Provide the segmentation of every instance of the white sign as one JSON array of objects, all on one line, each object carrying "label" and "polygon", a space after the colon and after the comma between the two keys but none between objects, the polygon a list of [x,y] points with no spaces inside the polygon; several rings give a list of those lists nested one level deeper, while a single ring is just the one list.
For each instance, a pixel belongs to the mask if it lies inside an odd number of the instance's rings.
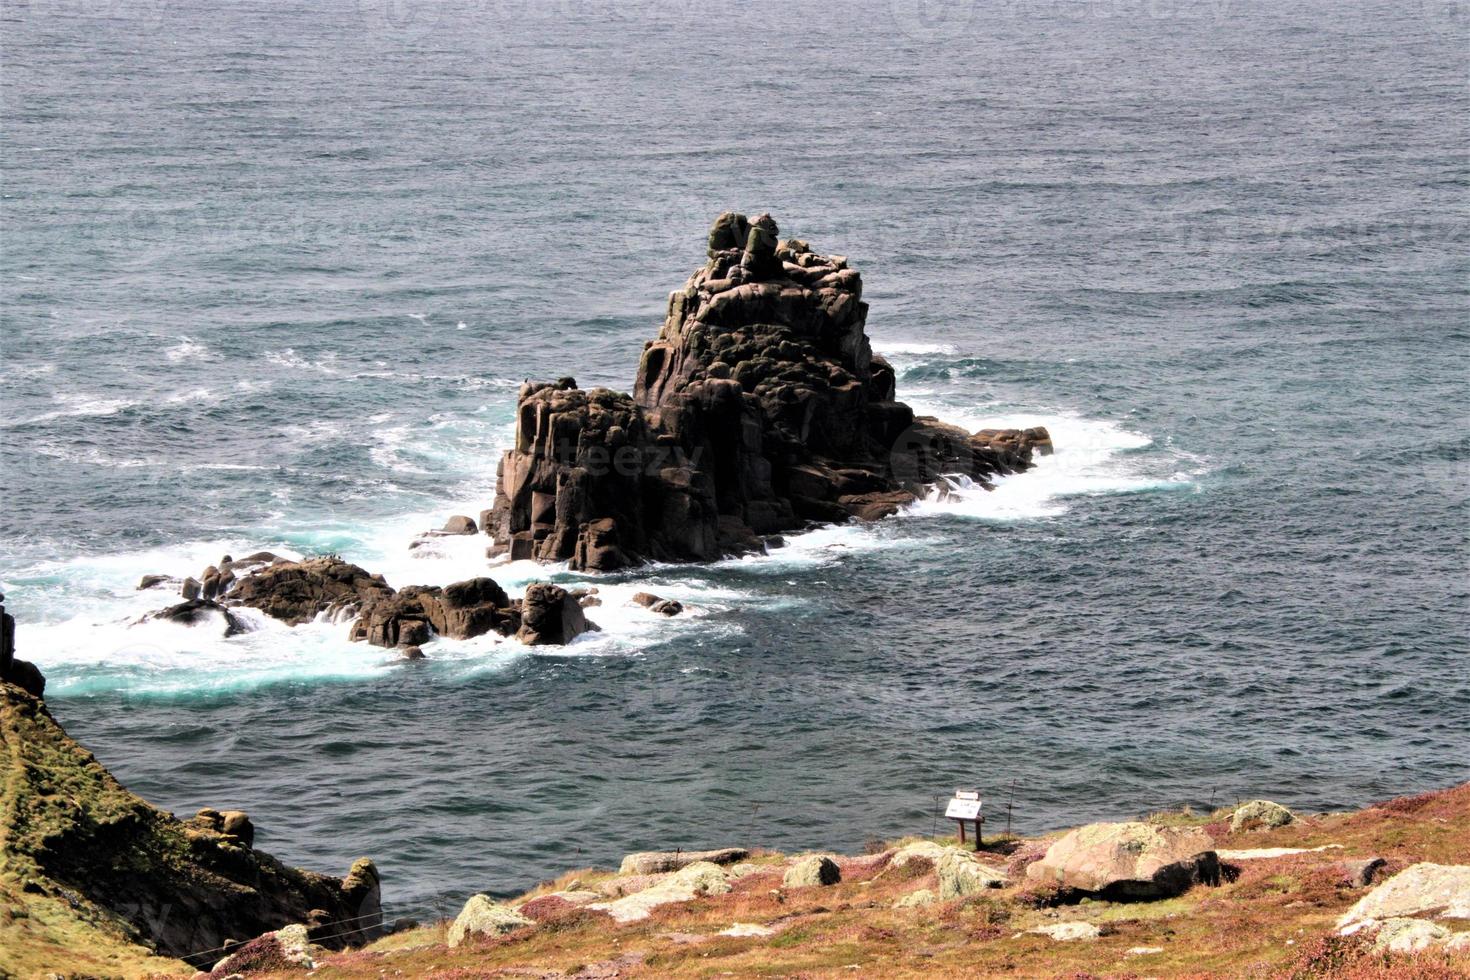
[{"label": "white sign", "polygon": [[981,809],[981,801],[977,799],[965,799],[957,796],[949,801],[945,814],[946,819],[973,820],[978,817]]}]

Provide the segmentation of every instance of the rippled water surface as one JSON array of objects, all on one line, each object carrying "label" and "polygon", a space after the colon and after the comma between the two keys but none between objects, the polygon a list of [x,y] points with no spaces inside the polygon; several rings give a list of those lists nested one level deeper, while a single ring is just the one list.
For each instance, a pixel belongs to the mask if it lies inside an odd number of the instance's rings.
[{"label": "rippled water surface", "polygon": [[[322,870],[375,855],[394,911],[421,914],[638,848],[739,844],[857,849],[868,838],[932,830],[936,795],[977,784],[1025,830],[1260,794],[1303,808],[1333,808],[1463,780],[1470,774],[1470,503],[1467,18],[1461,4],[927,4],[467,3],[32,3],[4,6],[0,577],[23,649],[46,670],[53,712],[133,789],[181,813],[206,805],[250,810],[265,848]],[[583,383],[627,387],[669,291],[700,261],[709,219],[727,207],[775,213],[783,228],[863,270],[874,344],[897,364],[901,398],[967,426],[1048,424],[1060,451],[993,492],[927,502],[881,526],[813,531],[770,557],[699,568],[656,567],[602,581],[601,633],[548,653],[488,639],[434,644],[432,662],[397,667],[327,623],[216,640],[206,630],[126,625],[167,598],[133,590],[141,573],[192,574],[227,552],[340,553],[401,585],[448,582],[484,572],[483,537],[409,554],[415,533],[488,504],[521,380],[572,373]],[[666,621],[622,601],[639,588],[684,600],[690,615]],[[562,569],[495,569],[511,591]]]}]

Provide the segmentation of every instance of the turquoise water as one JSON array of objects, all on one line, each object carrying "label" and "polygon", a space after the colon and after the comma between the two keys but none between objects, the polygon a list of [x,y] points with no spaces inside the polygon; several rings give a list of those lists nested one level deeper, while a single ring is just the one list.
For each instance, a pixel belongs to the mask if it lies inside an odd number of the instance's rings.
[{"label": "turquoise water", "polygon": [[[420,914],[638,848],[732,844],[840,848],[932,827],[935,795],[976,784],[1030,830],[1164,806],[1267,795],[1297,807],[1333,809],[1470,776],[1470,498],[1466,14],[1457,4],[952,4],[876,3],[848,17],[800,4],[156,4],[33,2],[4,8],[0,579],[26,655],[46,670],[53,712],[131,787],[165,806],[247,808],[264,847],[295,863],[340,870],[358,853],[379,859],[391,911]],[[727,208],[773,211],[783,228],[863,270],[874,345],[897,364],[901,398],[967,426],[1047,424],[1060,451],[996,491],[927,502],[882,526],[818,530],[768,558],[697,568],[656,567],[602,581],[601,633],[551,653],[487,639],[435,643],[432,662],[404,668],[326,623],[218,639],[204,631],[129,623],[165,599],[132,589],[142,573],[194,574],[226,552],[337,552],[400,585],[448,582],[486,572],[482,538],[409,553],[416,533],[488,505],[522,379],[563,375],[626,389],[670,291],[700,262],[708,221]],[[667,621],[622,602],[640,588],[681,599],[690,615]],[[489,571],[510,589],[566,571],[515,566]]]}]

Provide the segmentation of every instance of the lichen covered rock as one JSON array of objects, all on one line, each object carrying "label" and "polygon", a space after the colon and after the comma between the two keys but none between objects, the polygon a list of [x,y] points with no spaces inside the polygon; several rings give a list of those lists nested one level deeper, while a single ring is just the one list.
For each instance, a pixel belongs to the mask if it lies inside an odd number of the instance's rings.
[{"label": "lichen covered rock", "polygon": [[1161,898],[1179,894],[1196,882],[1218,883],[1219,865],[1211,838],[1202,829],[1158,827],[1138,822],[1091,824],[1072,831],[1050,846],[1043,857],[1026,868],[1028,879],[1065,890],[1100,894],[1108,898]]},{"label": "lichen covered rock", "polygon": [[455,947],[461,945],[469,936],[497,936],[535,925],[534,921],[509,906],[496,902],[487,895],[477,894],[469,899],[450,927],[447,938],[448,946]]},{"label": "lichen covered rock", "polygon": [[1232,813],[1230,821],[1230,829],[1232,833],[1255,829],[1272,829],[1290,824],[1295,818],[1293,813],[1287,808],[1269,800],[1258,799],[1249,801],[1237,807]]},{"label": "lichen covered rock", "polygon": [[793,888],[798,887],[830,886],[838,883],[841,879],[841,872],[839,866],[829,855],[810,855],[797,860],[783,875],[783,887]]}]

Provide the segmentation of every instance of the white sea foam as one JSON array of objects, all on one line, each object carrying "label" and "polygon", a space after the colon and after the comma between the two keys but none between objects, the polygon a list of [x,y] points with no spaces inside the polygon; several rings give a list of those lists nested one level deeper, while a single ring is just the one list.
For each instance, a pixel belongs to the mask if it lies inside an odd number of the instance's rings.
[{"label": "white sea foam", "polygon": [[180,335],[179,343],[165,351],[165,358],[171,362],[176,363],[188,361],[198,361],[219,360],[218,355],[214,354],[203,344],[198,342],[187,336]]},{"label": "white sea foam", "polygon": [[958,352],[954,345],[917,342],[891,341],[878,338],[870,338],[870,345],[875,352],[884,355],[907,355],[938,354],[953,355]]},{"label": "white sea foam", "polygon": [[262,357],[267,361],[278,366],[301,370],[312,371],[328,375],[338,375],[335,352],[326,352],[317,361],[311,361],[299,354],[292,347],[277,351],[264,351]]},{"label": "white sea foam", "polygon": [[1152,437],[1128,429],[1115,421],[1092,419],[1069,413],[1047,412],[989,413],[917,406],[915,411],[932,412],[973,432],[981,428],[1026,428],[1043,425],[1051,434],[1055,450],[1051,456],[1035,455],[1035,468],[1023,473],[997,479],[991,491],[964,479],[952,479],[904,512],[909,518],[943,514],[1002,521],[1055,517],[1066,512],[1073,498],[1166,489],[1192,489],[1205,469],[1197,458],[1187,471],[1179,468],[1184,459],[1171,453],[1160,459],[1144,459],[1138,454],[1153,447]]}]

